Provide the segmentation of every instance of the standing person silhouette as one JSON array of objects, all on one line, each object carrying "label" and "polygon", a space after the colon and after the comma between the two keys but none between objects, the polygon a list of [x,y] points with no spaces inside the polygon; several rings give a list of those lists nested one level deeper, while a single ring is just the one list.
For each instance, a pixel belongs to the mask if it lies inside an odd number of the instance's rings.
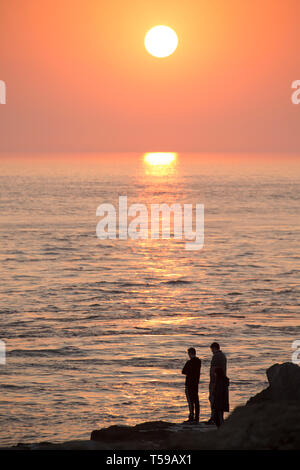
[{"label": "standing person silhouette", "polygon": [[210,368],[210,372],[209,395],[209,399],[211,406],[211,416],[209,420],[204,424],[215,424],[213,404],[214,400],[214,385],[216,376],[215,372],[216,368],[222,368],[225,376],[226,376],[227,364],[227,360],[225,354],[221,351],[220,346],[217,342],[213,342],[210,346],[213,355],[212,356]]},{"label": "standing person silhouette", "polygon": [[228,377],[224,374],[224,369],[220,367],[215,367],[215,378],[213,386],[213,402],[212,400],[213,418],[215,423],[218,428],[224,421],[224,411],[229,412],[229,393],[228,389],[229,385],[229,381]]},{"label": "standing person silhouette", "polygon": [[185,391],[188,404],[189,408],[189,417],[186,423],[198,423],[199,421],[200,409],[198,391],[199,382],[200,376],[201,365],[201,361],[196,355],[196,349],[192,347],[188,349],[189,360],[186,363],[182,370],[182,374],[186,375],[185,386]]}]

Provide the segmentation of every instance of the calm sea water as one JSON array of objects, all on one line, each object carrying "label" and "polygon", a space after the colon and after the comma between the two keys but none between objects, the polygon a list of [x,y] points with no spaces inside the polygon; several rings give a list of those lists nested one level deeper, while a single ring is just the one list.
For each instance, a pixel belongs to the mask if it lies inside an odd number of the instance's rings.
[{"label": "calm sea water", "polygon": [[[173,166],[157,167],[145,164],[142,154],[2,156],[0,160],[1,204],[0,223],[0,249],[1,269],[0,298],[1,338],[7,345],[7,365],[0,365],[0,441],[2,445],[23,442],[87,439],[93,429],[113,424],[131,424],[152,420],[166,420],[179,422],[188,416],[181,369],[186,360],[186,348],[194,345],[203,361],[200,391],[202,420],[209,416],[208,381],[211,342],[217,339],[228,356],[229,366],[231,408],[242,403],[266,385],[265,369],[274,363],[291,360],[291,343],[300,337],[299,303],[300,157],[270,156],[179,154]],[[205,245],[201,251],[186,251],[182,240],[99,241],[96,237],[96,207],[103,202],[117,203],[118,195],[127,195],[129,203],[203,203],[205,207]]]}]

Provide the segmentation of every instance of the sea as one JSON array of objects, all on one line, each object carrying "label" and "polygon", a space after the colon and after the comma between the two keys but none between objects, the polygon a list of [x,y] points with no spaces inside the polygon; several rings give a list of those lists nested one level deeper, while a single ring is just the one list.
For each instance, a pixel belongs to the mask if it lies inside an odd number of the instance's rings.
[{"label": "sea", "polygon": [[[202,362],[199,391],[202,421],[210,416],[208,390],[211,342],[218,341],[227,358],[230,383],[230,410],[246,403],[249,398],[267,386],[266,369],[275,363],[292,361],[293,343],[300,338],[299,300],[300,246],[300,155],[272,154],[247,154],[175,153],[172,161],[146,159],[145,152],[119,153],[57,154],[0,154],[0,335],[2,352],[0,368],[0,446],[47,441],[58,442],[89,439],[92,430],[113,425],[132,425],[148,421],[182,422],[188,415],[182,368],[188,358],[187,349],[194,346]],[[198,250],[187,250],[184,239],[167,238],[151,239],[99,239],[96,234],[98,205],[111,204],[118,210],[119,196],[127,196],[128,204],[203,204],[204,208],[204,246]]]}]

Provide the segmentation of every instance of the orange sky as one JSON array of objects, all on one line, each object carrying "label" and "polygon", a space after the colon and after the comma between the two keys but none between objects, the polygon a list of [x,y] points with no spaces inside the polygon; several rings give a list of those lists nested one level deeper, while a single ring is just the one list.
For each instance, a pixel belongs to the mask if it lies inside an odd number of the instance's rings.
[{"label": "orange sky", "polygon": [[[7,105],[0,105],[0,151],[179,151],[280,151],[300,152],[300,105],[291,104],[291,82],[300,78],[299,55],[300,33],[300,0],[150,0],[0,0],[0,79],[7,83]],[[156,24],[166,24],[175,29],[179,38],[179,47],[173,55],[165,59],[153,58],[145,50],[143,41],[146,31]]]}]

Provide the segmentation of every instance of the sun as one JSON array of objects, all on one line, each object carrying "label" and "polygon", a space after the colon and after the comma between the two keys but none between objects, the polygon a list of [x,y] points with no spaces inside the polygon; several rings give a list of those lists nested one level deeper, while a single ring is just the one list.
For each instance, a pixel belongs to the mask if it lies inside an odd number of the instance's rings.
[{"label": "sun", "polygon": [[152,55],[159,58],[163,58],[169,56],[176,50],[178,43],[178,38],[176,32],[171,28],[167,26],[162,25],[158,25],[150,29],[147,33],[144,41],[146,50]]},{"label": "sun", "polygon": [[164,165],[169,165],[175,161],[177,157],[177,154],[173,152],[152,152],[144,154],[144,160],[147,164],[156,166],[157,165],[161,166]]}]

